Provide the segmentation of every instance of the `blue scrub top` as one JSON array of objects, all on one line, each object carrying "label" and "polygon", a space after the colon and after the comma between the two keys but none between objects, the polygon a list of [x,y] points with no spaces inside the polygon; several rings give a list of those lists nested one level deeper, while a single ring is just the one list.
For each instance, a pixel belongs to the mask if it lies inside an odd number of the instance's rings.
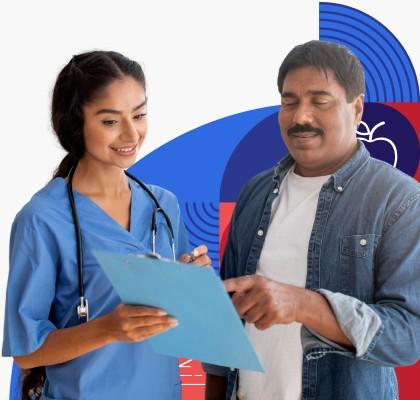
[{"label": "blue scrub top", "polygon": [[[60,177],[51,181],[30,200],[17,215],[12,227],[10,246],[10,267],[7,292],[2,356],[17,356],[32,353],[41,346],[52,330],[79,325],[76,310],[78,300],[77,255],[74,226],[67,191],[66,181]],[[155,353],[147,340],[139,343],[113,343],[73,360],[46,368],[47,378],[42,399],[101,399],[180,399],[181,388],[177,359]],[[88,300],[91,319],[104,315],[114,309],[121,301],[90,250],[98,249],[125,254],[133,253],[142,254],[151,251],[151,220],[154,204],[145,191],[135,182],[129,179],[132,194],[131,203],[130,232],[124,229],[89,198],[75,191],[75,201],[79,216],[84,248],[84,273],[85,295]],[[171,193],[154,185],[149,187],[171,219],[174,231],[177,258],[189,250],[187,235],[176,197]],[[157,252],[164,257],[172,258],[169,232],[163,217],[159,213],[157,241]]]}]

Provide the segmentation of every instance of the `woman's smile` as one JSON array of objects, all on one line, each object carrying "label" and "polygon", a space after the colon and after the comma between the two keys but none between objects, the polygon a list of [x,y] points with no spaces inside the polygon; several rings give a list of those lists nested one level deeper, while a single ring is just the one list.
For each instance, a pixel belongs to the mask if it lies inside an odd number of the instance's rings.
[{"label": "woman's smile", "polygon": [[135,145],[129,146],[123,146],[119,147],[115,146],[110,146],[112,150],[114,150],[118,155],[123,156],[131,156],[135,154],[137,150],[138,145],[136,143]]}]

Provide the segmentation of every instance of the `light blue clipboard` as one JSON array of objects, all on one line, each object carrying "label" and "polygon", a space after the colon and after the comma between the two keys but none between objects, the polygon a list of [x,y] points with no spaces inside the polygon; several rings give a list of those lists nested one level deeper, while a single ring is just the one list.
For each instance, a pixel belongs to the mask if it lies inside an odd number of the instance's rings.
[{"label": "light blue clipboard", "polygon": [[92,251],[124,304],[146,305],[161,308],[178,320],[178,326],[166,332],[148,339],[156,352],[176,357],[192,359],[221,366],[265,372],[246,334],[242,324],[224,287],[212,268],[201,267],[133,255],[122,255],[99,251]]}]

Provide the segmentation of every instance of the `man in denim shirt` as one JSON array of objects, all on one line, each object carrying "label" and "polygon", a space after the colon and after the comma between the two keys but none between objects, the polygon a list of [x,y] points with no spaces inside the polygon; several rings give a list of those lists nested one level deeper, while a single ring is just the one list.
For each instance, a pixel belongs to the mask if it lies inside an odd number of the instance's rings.
[{"label": "man in denim shirt", "polygon": [[222,264],[221,275],[227,291],[232,293],[232,300],[265,367],[267,373],[259,374],[210,365],[204,365],[207,374],[206,399],[278,400],[337,400],[398,399],[398,390],[393,366],[414,364],[420,356],[420,190],[416,181],[385,163],[372,158],[362,143],[356,139],[356,129],[361,120],[363,109],[364,75],[360,61],[346,48],[332,43],[313,41],[293,48],[279,69],[278,86],[282,99],[279,120],[282,136],[290,154],[275,167],[256,176],[247,183],[240,194],[231,223],[229,237]]}]

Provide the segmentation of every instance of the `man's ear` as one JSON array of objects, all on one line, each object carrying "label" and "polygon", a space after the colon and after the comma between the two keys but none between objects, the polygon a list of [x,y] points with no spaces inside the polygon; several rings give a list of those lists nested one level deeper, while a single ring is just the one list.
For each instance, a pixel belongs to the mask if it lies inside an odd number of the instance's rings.
[{"label": "man's ear", "polygon": [[353,104],[355,113],[355,123],[356,127],[359,125],[362,119],[362,117],[364,106],[364,94],[360,94],[353,100]]}]

